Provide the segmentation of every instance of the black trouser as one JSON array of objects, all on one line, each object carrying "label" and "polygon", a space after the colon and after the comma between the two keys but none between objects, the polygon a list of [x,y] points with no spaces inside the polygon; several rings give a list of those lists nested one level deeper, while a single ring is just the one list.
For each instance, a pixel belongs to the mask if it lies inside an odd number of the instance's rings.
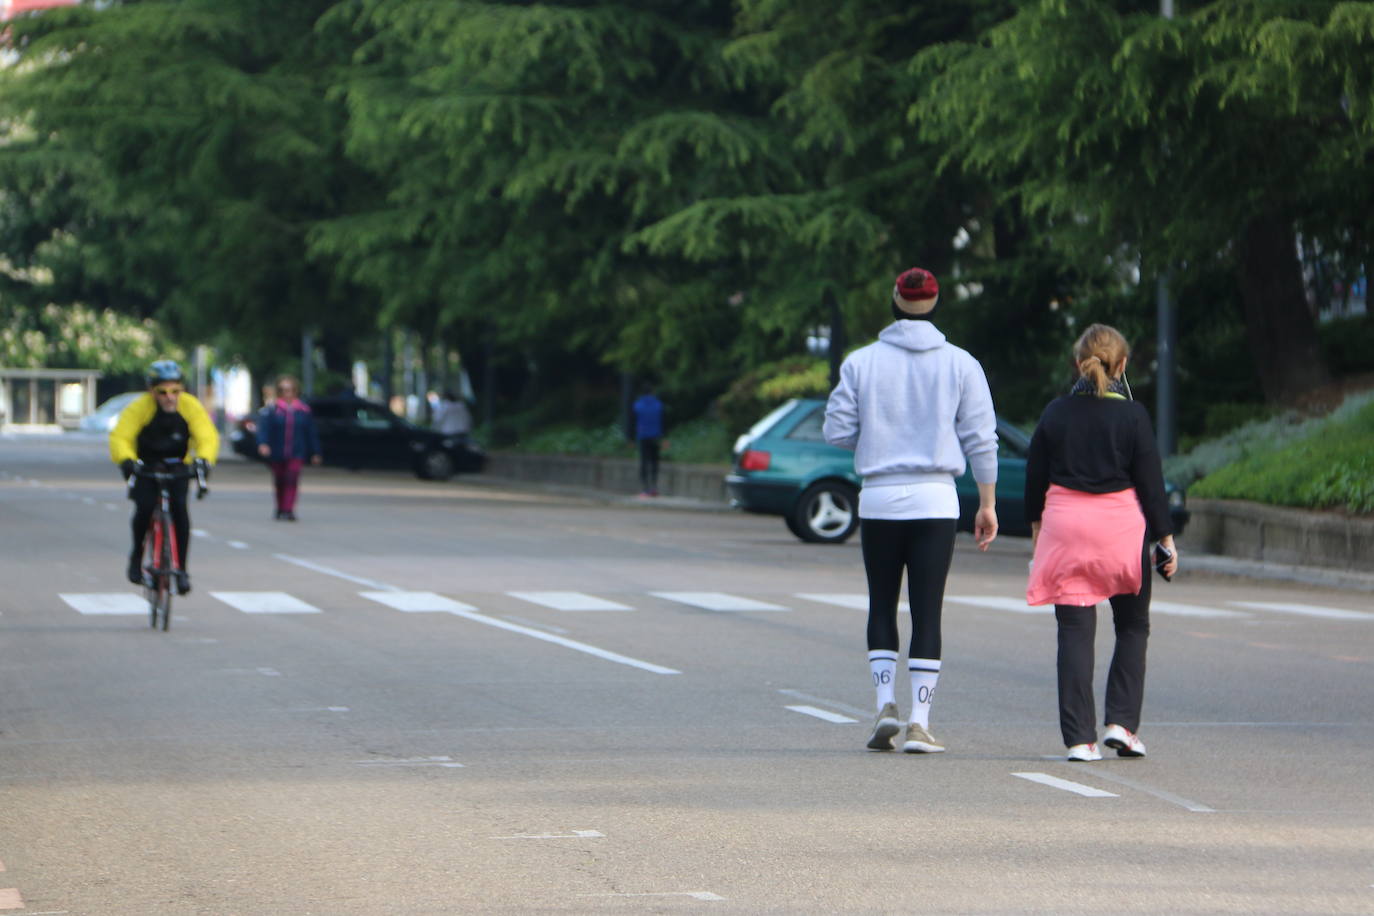
[{"label": "black trouser", "polygon": [[908,597],[912,620],[910,658],[941,659],[941,611],[946,580],[952,559],[956,529],[956,519],[877,520],[861,519],[861,544],[869,591],[869,610],[867,637],[869,650],[900,651],[897,614],[903,571],[907,573]]},{"label": "black trouser", "polygon": [[[132,520],[133,545],[131,555],[131,564],[140,561],[151,518],[159,500],[159,487],[156,480],[140,477],[134,481],[131,496],[136,506]],[[183,571],[188,569],[187,561],[190,539],[190,523],[187,503],[189,479],[183,478],[169,482],[170,505],[177,542],[177,554]]]},{"label": "black trouser", "polygon": [[[1119,725],[1133,732],[1138,731],[1142,708],[1149,624],[1151,585],[1147,543],[1142,551],[1142,584],[1140,593],[1116,595],[1110,598],[1115,630],[1115,645],[1107,680],[1105,702],[1105,723]],[[1058,627],[1057,673],[1061,731],[1065,747],[1095,742],[1097,733],[1093,688],[1095,639],[1097,618],[1097,608],[1055,605]]]},{"label": "black trouser", "polygon": [[656,436],[638,439],[639,457],[639,471],[642,491],[647,492],[656,492],[660,458],[660,440]]}]

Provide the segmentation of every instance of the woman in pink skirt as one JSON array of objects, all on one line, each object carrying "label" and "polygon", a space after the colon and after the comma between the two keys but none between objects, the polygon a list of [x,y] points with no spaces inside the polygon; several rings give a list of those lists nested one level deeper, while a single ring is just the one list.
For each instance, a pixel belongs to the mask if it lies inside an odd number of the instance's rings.
[{"label": "woman in pink skirt", "polygon": [[319,437],[310,409],[299,397],[299,384],[294,377],[285,374],[277,380],[275,401],[260,410],[256,428],[260,455],[268,462],[272,472],[274,486],[275,520],[297,521],[294,509],[298,493],[301,470],[306,460],[317,466],[322,460]]},{"label": "woman in pink skirt", "polygon": [[1032,530],[1033,557],[1026,599],[1031,606],[1054,604],[1058,629],[1058,687],[1061,733],[1071,761],[1099,760],[1093,681],[1097,603],[1111,602],[1116,639],[1106,690],[1104,743],[1125,758],[1145,756],[1145,744],[1137,737],[1142,706],[1151,591],[1149,547],[1156,540],[1173,555],[1162,571],[1171,578],[1178,564],[1160,461],[1148,412],[1131,398],[1124,377],[1130,347],[1116,329],[1095,323],[1077,340],[1072,354],[1080,376],[1070,392],[1048,404],[1032,437],[1026,470],[1025,509]]}]

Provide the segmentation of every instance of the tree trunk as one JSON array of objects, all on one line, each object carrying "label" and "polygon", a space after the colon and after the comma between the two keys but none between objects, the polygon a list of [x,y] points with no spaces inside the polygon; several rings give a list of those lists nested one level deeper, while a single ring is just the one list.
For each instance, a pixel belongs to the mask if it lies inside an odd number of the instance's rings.
[{"label": "tree trunk", "polygon": [[1315,319],[1306,302],[1296,250],[1296,239],[1292,226],[1271,212],[1251,220],[1244,228],[1238,241],[1239,286],[1244,307],[1250,349],[1268,402],[1279,404],[1290,403],[1306,392],[1331,382],[1332,378],[1319,345]]}]

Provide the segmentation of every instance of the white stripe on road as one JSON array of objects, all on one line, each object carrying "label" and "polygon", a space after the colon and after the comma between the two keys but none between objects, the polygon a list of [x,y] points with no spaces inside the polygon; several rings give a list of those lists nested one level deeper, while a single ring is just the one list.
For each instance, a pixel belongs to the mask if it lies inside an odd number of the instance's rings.
[{"label": "white stripe on road", "polygon": [[453,761],[450,756],[431,756],[404,759],[386,760],[370,760],[354,761],[355,765],[369,767],[423,767],[464,768],[463,764]]},{"label": "white stripe on road", "polygon": [[378,590],[385,591],[401,591],[396,587],[373,580],[355,576],[311,561],[283,554],[274,554],[275,558],[318,572],[340,578]]},{"label": "white stripe on road", "polygon": [[1296,614],[1297,615],[1331,619],[1374,621],[1374,614],[1298,603],[1238,601],[1230,601],[1231,604],[1257,610]]},{"label": "white stripe on road", "polygon": [[59,594],[59,598],[80,613],[88,615],[125,615],[146,614],[149,608],[148,601],[140,595],[126,592],[121,593],[87,594]]},{"label": "white stripe on road", "polygon": [[578,592],[564,591],[550,591],[546,592],[507,592],[511,597],[561,611],[633,611],[632,607]]},{"label": "white stripe on road", "polygon": [[595,830],[575,830],[569,834],[518,835],[494,836],[490,839],[529,839],[600,838],[604,838],[604,834]]},{"label": "white stripe on road", "polygon": [[840,724],[855,724],[858,720],[809,705],[791,705],[786,708],[792,711],[811,716],[830,722]]},{"label": "white stripe on road", "polygon": [[359,592],[360,596],[404,612],[451,612],[461,610],[477,610],[473,606],[430,592],[380,591],[382,592]]},{"label": "white stripe on road", "polygon": [[[797,593],[795,596],[803,599],[858,610],[867,611],[869,607],[869,598],[866,594],[804,593]],[[901,601],[898,606],[899,613],[909,613],[909,605]]]},{"label": "white stripe on road", "polygon": [[618,654],[559,636],[473,612],[451,609],[450,613],[465,619],[514,632],[583,652],[606,660],[659,674],[680,674],[680,671]]},{"label": "white stripe on road", "polygon": [[235,540],[231,540],[226,542],[229,547],[236,549],[248,549],[250,545],[244,542]]},{"label": "white stripe on road", "polygon": [[1011,775],[1048,786],[1088,797],[1119,797],[1118,795],[1078,783],[1062,779],[1042,773],[1034,772],[1015,772]]},{"label": "white stripe on road", "polygon": [[1132,788],[1197,813],[1216,813],[1215,809],[1173,794],[1116,774],[1105,768],[1095,770],[1094,776]]},{"label": "white stripe on road", "polygon": [[206,530],[197,528],[191,529],[191,534],[193,537],[204,538],[209,538],[210,534]]},{"label": "white stripe on road", "polygon": [[978,595],[970,596],[946,595],[944,600],[974,606],[997,610],[1028,614],[1044,614],[1053,612],[1053,606],[1028,606],[1024,597],[1013,598],[1002,596],[986,596]]},{"label": "white stripe on road", "polygon": [[321,613],[320,609],[283,592],[228,592],[216,591],[208,593],[213,597],[244,613],[255,614],[284,614]]},{"label": "white stripe on road", "polygon": [[1252,615],[1241,612],[1194,605],[1184,604],[1166,601],[1152,600],[1150,606],[1151,613],[1156,612],[1171,615],[1204,618],[1248,618]]},{"label": "white stripe on road", "polygon": [[789,611],[787,607],[718,592],[651,592],[652,595],[672,601],[714,611]]}]

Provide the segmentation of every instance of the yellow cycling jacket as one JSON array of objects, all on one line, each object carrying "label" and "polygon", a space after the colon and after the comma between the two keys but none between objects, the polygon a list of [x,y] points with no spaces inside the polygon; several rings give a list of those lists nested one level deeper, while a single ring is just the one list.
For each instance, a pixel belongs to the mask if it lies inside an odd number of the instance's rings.
[{"label": "yellow cycling jacket", "polygon": [[[121,412],[115,427],[109,435],[110,459],[117,465],[126,460],[138,460],[137,439],[139,434],[155,415],[158,408],[154,395],[145,392]],[[200,401],[188,392],[182,392],[178,398],[178,413],[187,421],[191,445],[184,460],[188,463],[195,458],[203,458],[211,465],[215,464],[219,451],[219,435],[208,413]]]}]

